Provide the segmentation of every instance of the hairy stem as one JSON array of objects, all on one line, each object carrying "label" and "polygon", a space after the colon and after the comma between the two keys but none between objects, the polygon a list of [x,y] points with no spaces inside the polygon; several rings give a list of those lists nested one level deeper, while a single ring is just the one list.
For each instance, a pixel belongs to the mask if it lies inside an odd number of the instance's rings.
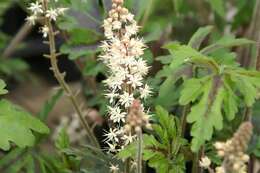
[{"label": "hairy stem", "polygon": [[138,135],[138,144],[137,148],[138,146],[137,150],[138,148],[137,153],[137,173],[142,173],[142,131],[140,130],[137,135]]},{"label": "hairy stem", "polygon": [[[50,50],[50,54],[49,56],[51,64],[51,70],[53,71],[54,75],[57,80],[59,84],[67,95],[71,102],[83,126],[87,133],[87,135],[90,141],[95,147],[100,148],[99,144],[93,132],[87,122],[85,121],[83,113],[76,98],[76,96],[73,92],[69,86],[66,82],[64,78],[65,78],[65,74],[60,72],[58,65],[57,57],[58,55],[56,51],[55,38],[56,33],[55,33],[50,19],[46,17],[45,22],[45,23],[49,29],[48,37],[49,41]],[[48,8],[48,0],[44,0],[44,10],[47,10]]]}]

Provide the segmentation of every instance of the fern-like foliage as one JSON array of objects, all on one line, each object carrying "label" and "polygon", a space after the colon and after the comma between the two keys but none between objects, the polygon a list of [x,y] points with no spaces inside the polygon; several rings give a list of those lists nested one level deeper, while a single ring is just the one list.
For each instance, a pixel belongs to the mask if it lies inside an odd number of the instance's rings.
[{"label": "fern-like foliage", "polygon": [[[181,78],[185,82],[180,86],[181,90],[179,100],[180,105],[192,104],[190,113],[187,116],[187,122],[192,123],[191,135],[193,136],[191,148],[196,153],[204,143],[212,138],[214,130],[221,130],[223,127],[223,119],[232,120],[238,111],[239,103],[245,103],[241,106],[252,106],[255,101],[257,90],[260,86],[260,73],[253,70],[246,70],[238,66],[234,59],[234,54],[225,49],[224,48],[254,43],[253,42],[245,39],[237,39],[231,36],[226,36],[217,41],[213,44],[206,47],[198,51],[202,42],[212,29],[212,27],[208,27],[200,28],[191,39],[188,45],[182,45],[178,43],[170,43],[164,47],[169,50],[172,59],[165,68],[160,75],[167,78],[160,88],[160,93],[170,92],[164,90],[170,82],[173,86],[177,80]],[[218,51],[222,53],[223,57],[218,57],[222,55]]]},{"label": "fern-like foliage", "polygon": [[[159,173],[180,173],[185,172],[184,155],[182,150],[187,143],[185,139],[181,137],[181,132],[179,120],[175,116],[171,115],[165,110],[161,107],[159,105],[156,109],[156,118],[158,119],[158,123],[153,125],[154,132],[152,136],[147,134],[143,135],[143,159],[148,162],[149,166],[155,169]],[[119,158],[126,158],[130,157],[134,159],[137,147],[137,143],[132,143],[118,154]]]}]

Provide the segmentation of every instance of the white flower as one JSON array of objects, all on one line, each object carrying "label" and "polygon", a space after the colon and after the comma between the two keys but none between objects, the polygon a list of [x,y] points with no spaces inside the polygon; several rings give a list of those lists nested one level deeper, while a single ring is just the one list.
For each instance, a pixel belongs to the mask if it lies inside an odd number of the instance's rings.
[{"label": "white flower", "polygon": [[[128,109],[133,103],[135,99],[146,98],[151,94],[149,86],[144,85],[143,82],[144,77],[148,72],[149,68],[146,63],[141,57],[144,53],[146,47],[142,39],[134,38],[138,31],[139,27],[134,19],[134,15],[128,12],[129,11],[120,4],[119,7],[112,6],[113,9],[109,12],[109,18],[105,19],[103,24],[105,36],[107,40],[102,43],[101,48],[103,49],[104,53],[99,57],[108,68],[109,70],[109,76],[104,82],[112,92],[105,95],[113,106],[108,107],[110,122],[113,122],[112,127],[116,127],[117,130],[111,130],[106,135],[106,142],[112,141],[112,144],[108,144],[113,152],[117,152],[125,146],[133,141],[136,137],[125,133],[123,129],[126,119]],[[135,98],[136,93],[140,93],[140,98]],[[119,8],[122,7],[123,15],[119,10],[115,9]]]},{"label": "white flower", "polygon": [[134,22],[130,25],[125,26],[126,31],[126,35],[129,36],[136,35],[139,29],[139,27],[138,27],[136,22]]},{"label": "white flower", "polygon": [[124,140],[124,144],[125,146],[131,143],[136,139],[136,135],[131,135],[131,133],[127,135],[126,134],[121,138]]},{"label": "white flower", "polygon": [[127,76],[129,77],[127,84],[131,84],[131,86],[135,89],[137,87],[138,87],[142,86],[142,82],[143,78],[139,75],[131,75]]},{"label": "white flower", "polygon": [[26,18],[27,23],[28,21],[30,25],[35,25],[36,19],[37,21],[37,16],[36,15],[32,15]]},{"label": "white flower", "polygon": [[106,132],[104,136],[106,137],[104,141],[108,141],[106,142],[113,141],[118,142],[119,141],[118,136],[120,134],[120,130],[119,132],[118,129],[115,128],[115,129],[110,128],[108,132]]},{"label": "white flower", "polygon": [[113,173],[117,173],[119,171],[119,167],[120,166],[111,164],[109,168],[110,168],[110,172]]},{"label": "white flower", "polygon": [[145,99],[150,96],[150,95],[152,92],[149,86],[150,85],[145,84],[144,88],[140,88],[140,97],[144,99]]},{"label": "white flower", "polygon": [[126,17],[126,18],[129,22],[133,22],[134,18],[134,15],[130,13],[128,13]]},{"label": "white flower", "polygon": [[144,53],[145,46],[143,42],[143,40],[139,39],[135,39],[133,38],[130,40],[129,47],[131,47],[130,52],[132,53],[130,54],[136,57],[142,56]]},{"label": "white flower", "polygon": [[120,95],[118,94],[113,91],[104,95],[108,98],[109,98],[109,103],[113,103],[115,98],[116,98]]},{"label": "white flower", "polygon": [[216,142],[214,145],[217,150],[220,150],[225,149],[225,143],[221,142]]},{"label": "white flower", "polygon": [[40,2],[36,1],[35,3],[30,3],[30,7],[28,9],[35,15],[43,13],[42,5],[38,3]]},{"label": "white flower", "polygon": [[106,148],[108,152],[113,153],[117,152],[118,150],[117,148],[116,150],[117,144],[113,143],[109,143],[107,142],[105,143],[109,146]]},{"label": "white flower", "polygon": [[208,168],[211,164],[211,160],[206,156],[202,158],[201,158],[200,162],[199,160],[200,167],[204,168]]},{"label": "white flower", "polygon": [[137,60],[135,65],[137,66],[133,67],[133,72],[138,73],[136,72],[141,73],[139,74],[143,76],[147,75],[149,68],[147,65],[146,61],[142,59],[139,59]]},{"label": "white flower", "polygon": [[99,47],[101,47],[103,51],[108,51],[110,47],[109,43],[107,41],[103,41],[101,46]]},{"label": "white flower", "polygon": [[65,13],[68,9],[69,8],[57,8],[57,14],[60,15],[64,15]]},{"label": "white flower", "polygon": [[119,21],[115,21],[112,23],[113,29],[118,30],[116,29],[121,29],[122,23]]},{"label": "white flower", "polygon": [[225,169],[222,167],[216,167],[216,173],[226,173]]},{"label": "white flower", "polygon": [[50,18],[52,20],[56,21],[59,14],[58,13],[56,9],[52,9],[52,8],[49,10],[47,10],[46,15],[46,17]]},{"label": "white flower", "polygon": [[109,105],[108,109],[109,109],[110,118],[114,123],[125,122],[126,112],[121,112],[121,109],[118,107],[110,107]]},{"label": "white flower", "polygon": [[123,84],[123,80],[125,79],[121,78],[122,77],[118,75],[116,76],[111,76],[104,81],[104,83],[108,85],[112,90],[121,89],[121,85]]},{"label": "white flower", "polygon": [[133,94],[129,94],[128,92],[124,92],[121,96],[120,94],[120,100],[119,100],[121,104],[125,106],[126,108],[131,106],[133,101],[134,101],[134,99]]},{"label": "white flower", "polygon": [[114,34],[113,35],[112,29],[110,30],[106,30],[105,33],[105,37],[108,38],[113,38]]},{"label": "white flower", "polygon": [[43,35],[44,39],[45,38],[47,37],[49,33],[49,29],[47,25],[44,25],[41,29],[41,31]]},{"label": "white flower", "polygon": [[104,24],[103,25],[105,33],[105,37],[109,39],[112,39],[114,34],[112,30],[112,26],[111,22],[107,19],[105,21],[104,19]]}]

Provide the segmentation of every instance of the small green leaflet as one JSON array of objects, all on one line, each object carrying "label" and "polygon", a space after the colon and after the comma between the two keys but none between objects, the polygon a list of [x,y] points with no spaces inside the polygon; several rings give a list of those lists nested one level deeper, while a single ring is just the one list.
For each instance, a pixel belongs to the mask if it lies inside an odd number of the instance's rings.
[{"label": "small green leaflet", "polygon": [[11,104],[9,101],[5,100],[1,100],[0,103],[0,130],[1,128],[0,135],[0,148],[4,150],[9,150],[11,146],[9,142],[13,142],[14,143],[19,147],[23,148],[27,146],[33,146],[35,139],[35,138],[32,132],[34,131],[40,133],[45,134],[49,133],[49,128],[45,125],[39,120],[32,116],[28,113]]},{"label": "small green leaflet", "polygon": [[66,129],[67,128],[63,127],[58,134],[57,139],[55,141],[55,147],[60,150],[67,149],[70,147],[70,140],[68,135],[66,131]]},{"label": "small green leaflet", "polygon": [[213,26],[205,26],[207,27],[202,27],[197,30],[195,34],[194,33],[188,44],[190,46],[195,49],[199,49],[199,47],[200,47],[202,43],[212,30],[213,30]]},{"label": "small green leaflet", "polygon": [[224,36],[216,42],[206,47],[199,51],[203,54],[206,55],[207,55],[216,51],[223,48],[230,48],[235,46],[239,46],[248,44],[252,44],[256,42],[243,38],[236,38],[232,35],[226,35]]},{"label": "small green leaflet", "polygon": [[4,95],[5,94],[9,92],[5,89],[6,85],[4,81],[0,79],[0,95]]},{"label": "small green leaflet", "polygon": [[199,79],[194,79],[186,80],[184,83],[184,88],[181,92],[181,96],[179,100],[179,103],[182,105],[186,105],[191,102],[194,102],[198,97],[200,95],[203,93],[203,85],[205,85],[210,78],[209,77],[205,77],[205,78],[198,80]]},{"label": "small green leaflet", "polygon": [[40,120],[45,121],[47,118],[49,114],[53,109],[56,104],[62,96],[63,95],[63,91],[62,89],[58,89],[54,95],[48,100],[45,103],[38,115]]}]

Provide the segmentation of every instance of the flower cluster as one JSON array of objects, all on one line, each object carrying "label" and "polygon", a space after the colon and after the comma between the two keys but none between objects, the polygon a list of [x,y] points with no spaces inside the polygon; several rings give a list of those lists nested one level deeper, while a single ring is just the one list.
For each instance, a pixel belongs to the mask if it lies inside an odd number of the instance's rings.
[{"label": "flower cluster", "polygon": [[[44,1],[49,1],[47,0],[38,0],[34,3],[30,3],[30,5],[28,8],[28,9],[31,13],[32,14],[25,19],[32,25],[35,25],[37,20],[39,19],[46,18],[50,19],[52,21],[56,21],[59,16],[64,14],[67,9],[68,8],[52,8],[46,9],[49,8],[44,6]],[[44,38],[48,37],[49,29],[45,24],[40,30],[43,35]]]},{"label": "flower cluster", "polygon": [[149,122],[149,116],[143,112],[141,105],[139,100],[134,100],[134,101],[131,107],[128,115],[126,119],[126,124],[124,128],[128,133],[133,133],[131,132],[137,133],[141,131],[142,127],[147,127],[145,128],[151,129],[151,124]]},{"label": "flower cluster", "polygon": [[105,141],[109,146],[109,151],[115,152],[122,147],[132,141],[136,136],[130,133],[126,134],[123,127],[126,122],[126,118],[135,99],[146,99],[151,93],[150,87],[143,82],[145,76],[148,72],[149,67],[147,65],[146,61],[141,58],[146,47],[143,42],[143,40],[137,37],[137,35],[139,28],[136,21],[134,19],[134,15],[130,13],[127,9],[123,7],[123,0],[112,0],[112,8],[107,19],[104,20],[104,26],[103,24],[106,39],[101,46],[104,53],[99,57],[109,69],[110,76],[105,80],[105,84],[107,85],[108,89],[106,96],[109,100],[110,106],[108,106],[108,110],[111,129],[107,132]]},{"label": "flower cluster", "polygon": [[[71,114],[62,116],[59,120],[59,124],[58,125],[55,129],[53,135],[53,140],[55,141],[57,138],[61,130],[64,128],[66,129],[66,132],[69,137],[70,141],[70,143],[75,144],[80,143],[84,143],[86,138],[87,138],[87,134],[84,128],[82,128],[82,123],[81,125],[80,119],[77,118],[77,114],[75,113]],[[95,125],[100,125],[102,124],[102,120],[101,120],[96,117],[101,117],[95,109],[84,109],[83,113],[84,115],[84,119],[89,122],[94,122],[91,124],[94,128]]]},{"label": "flower cluster", "polygon": [[66,130],[67,135],[69,136],[70,142],[70,143],[74,144],[83,142],[83,138],[84,140],[86,137],[86,132],[82,127],[80,121],[77,117],[77,115],[73,114],[72,117],[64,116],[60,119],[60,123],[59,124],[55,130],[53,136],[53,138],[54,142],[57,138],[62,129],[65,128]]},{"label": "flower cluster", "polygon": [[203,156],[199,162],[200,167],[205,168],[209,168],[211,164],[211,160],[206,156],[204,156],[204,158]]},{"label": "flower cluster", "polygon": [[247,151],[249,141],[250,141],[252,134],[252,124],[249,122],[244,122],[239,128],[235,134],[234,135],[232,139],[228,140],[225,142],[219,142],[215,143],[215,147],[217,150],[220,157],[224,158],[224,161],[221,166],[216,168],[216,173],[245,173],[247,172],[247,168],[246,164],[249,160],[249,156],[243,152]]}]

